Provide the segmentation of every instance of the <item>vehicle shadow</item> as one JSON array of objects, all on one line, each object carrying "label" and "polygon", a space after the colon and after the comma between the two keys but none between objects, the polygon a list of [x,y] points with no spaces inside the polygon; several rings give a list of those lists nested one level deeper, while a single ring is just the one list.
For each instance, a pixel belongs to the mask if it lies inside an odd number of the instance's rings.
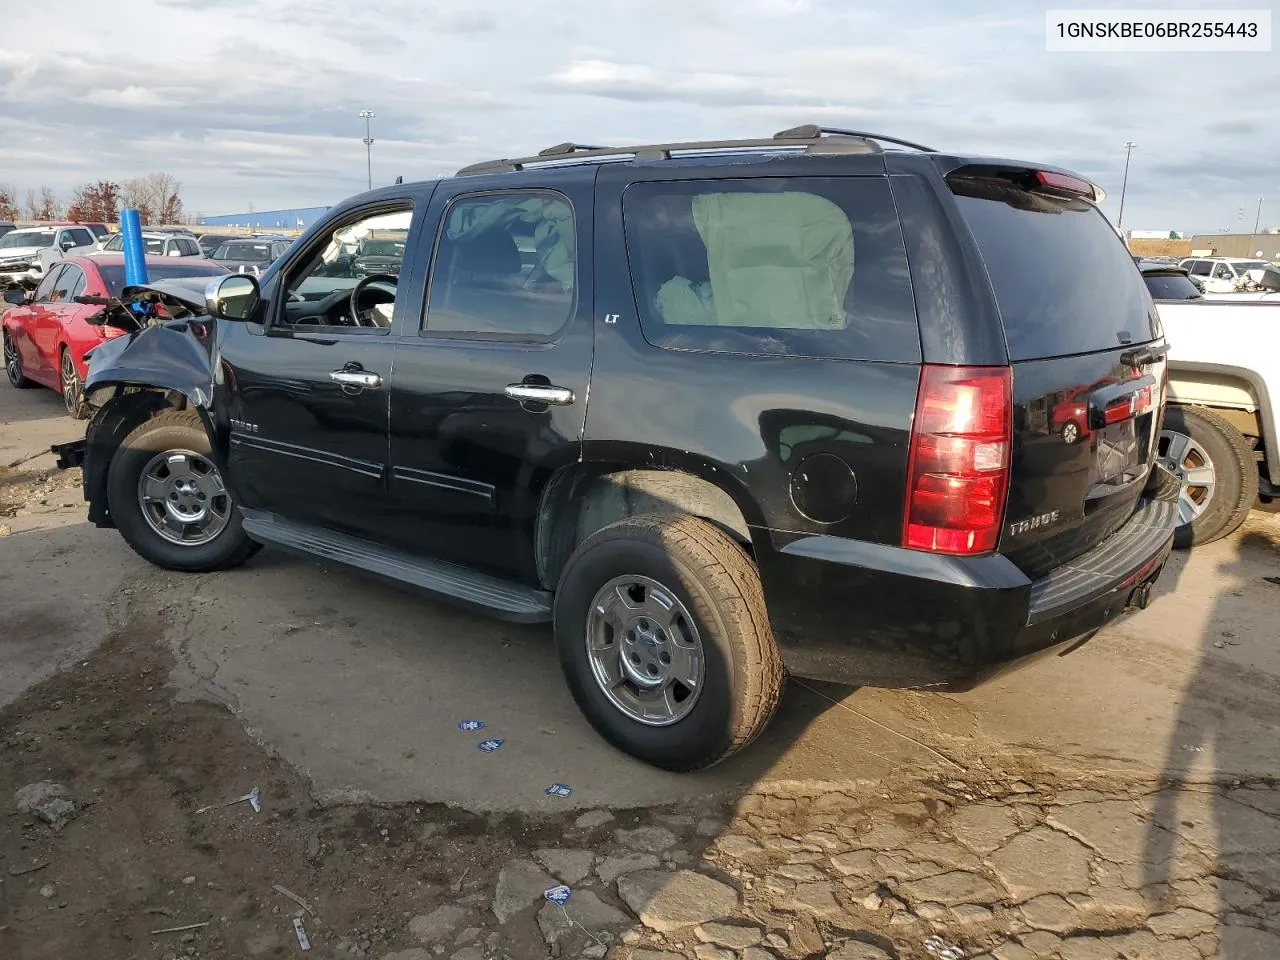
[{"label": "vehicle shadow", "polygon": [[[1193,861],[1208,862],[1209,890],[1201,885],[1197,908],[1208,910],[1213,900],[1221,960],[1250,960],[1273,956],[1280,943],[1274,932],[1274,906],[1280,892],[1280,809],[1273,777],[1258,774],[1280,767],[1280,730],[1274,730],[1275,686],[1258,680],[1263,676],[1250,659],[1236,655],[1236,633],[1221,628],[1234,620],[1233,600],[1252,590],[1274,593],[1273,610],[1280,606],[1280,584],[1257,575],[1264,569],[1280,575],[1280,544],[1260,533],[1247,529],[1229,558],[1216,567],[1225,584],[1217,591],[1208,614],[1195,669],[1182,697],[1169,737],[1160,786],[1152,799],[1143,852],[1142,891],[1152,915],[1186,913],[1175,909],[1175,899],[1187,899]],[[1183,563],[1178,572],[1184,577],[1188,566]],[[1161,586],[1172,590],[1176,582]]]}]

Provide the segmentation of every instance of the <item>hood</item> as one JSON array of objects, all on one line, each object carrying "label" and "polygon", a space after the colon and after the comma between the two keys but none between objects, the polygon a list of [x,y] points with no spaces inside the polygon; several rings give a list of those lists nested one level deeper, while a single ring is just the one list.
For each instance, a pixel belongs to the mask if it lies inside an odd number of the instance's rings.
[{"label": "hood", "polygon": [[24,260],[36,256],[40,251],[50,248],[39,246],[26,246],[24,247],[12,247],[0,249],[0,263],[8,262],[16,260]]},{"label": "hood", "polygon": [[121,299],[126,303],[143,299],[147,293],[159,293],[161,297],[176,300],[189,309],[203,315],[205,311],[205,291],[211,281],[222,279],[222,274],[213,276],[199,276],[165,279],[142,285],[129,286],[124,288]]}]

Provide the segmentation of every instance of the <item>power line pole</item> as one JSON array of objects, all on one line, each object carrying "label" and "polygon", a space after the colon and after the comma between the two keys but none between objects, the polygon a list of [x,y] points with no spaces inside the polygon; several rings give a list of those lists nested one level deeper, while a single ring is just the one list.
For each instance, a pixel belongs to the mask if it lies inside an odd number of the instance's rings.
[{"label": "power line pole", "polygon": [[1133,141],[1126,141],[1124,145],[1126,150],[1126,157],[1120,202],[1120,207],[1117,225],[1117,230],[1122,228],[1125,199],[1127,188],[1127,179],[1129,170],[1131,151],[1137,144]]},{"label": "power line pole", "polygon": [[366,146],[367,162],[368,188],[371,189],[372,185],[371,160],[371,150],[374,140],[371,135],[371,121],[375,116],[374,112],[366,109],[361,111],[359,117],[365,120],[366,128],[366,135],[363,141]]}]

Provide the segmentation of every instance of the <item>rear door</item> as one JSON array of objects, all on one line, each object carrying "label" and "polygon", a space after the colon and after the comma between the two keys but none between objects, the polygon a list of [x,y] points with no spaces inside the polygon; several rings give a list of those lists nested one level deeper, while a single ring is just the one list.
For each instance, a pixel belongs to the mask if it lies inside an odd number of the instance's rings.
[{"label": "rear door", "polygon": [[1006,518],[999,549],[1035,578],[1088,550],[1124,524],[1134,512],[1155,455],[1166,375],[1162,335],[1154,304],[1124,244],[1094,205],[1076,194],[1027,188],[1026,181],[954,174],[947,181],[983,259],[1000,314],[1013,371],[1013,453]]}]

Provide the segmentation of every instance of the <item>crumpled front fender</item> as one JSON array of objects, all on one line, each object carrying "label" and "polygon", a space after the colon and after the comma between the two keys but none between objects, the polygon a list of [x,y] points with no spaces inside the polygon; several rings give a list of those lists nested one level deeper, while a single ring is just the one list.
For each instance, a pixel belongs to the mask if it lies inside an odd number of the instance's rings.
[{"label": "crumpled front fender", "polygon": [[198,319],[177,321],[150,326],[136,332],[108,340],[92,349],[89,355],[89,368],[84,387],[84,395],[91,405],[97,406],[104,402],[104,392],[115,386],[134,385],[181,392],[196,408],[206,409],[211,405],[215,366],[213,359],[214,321]]}]

